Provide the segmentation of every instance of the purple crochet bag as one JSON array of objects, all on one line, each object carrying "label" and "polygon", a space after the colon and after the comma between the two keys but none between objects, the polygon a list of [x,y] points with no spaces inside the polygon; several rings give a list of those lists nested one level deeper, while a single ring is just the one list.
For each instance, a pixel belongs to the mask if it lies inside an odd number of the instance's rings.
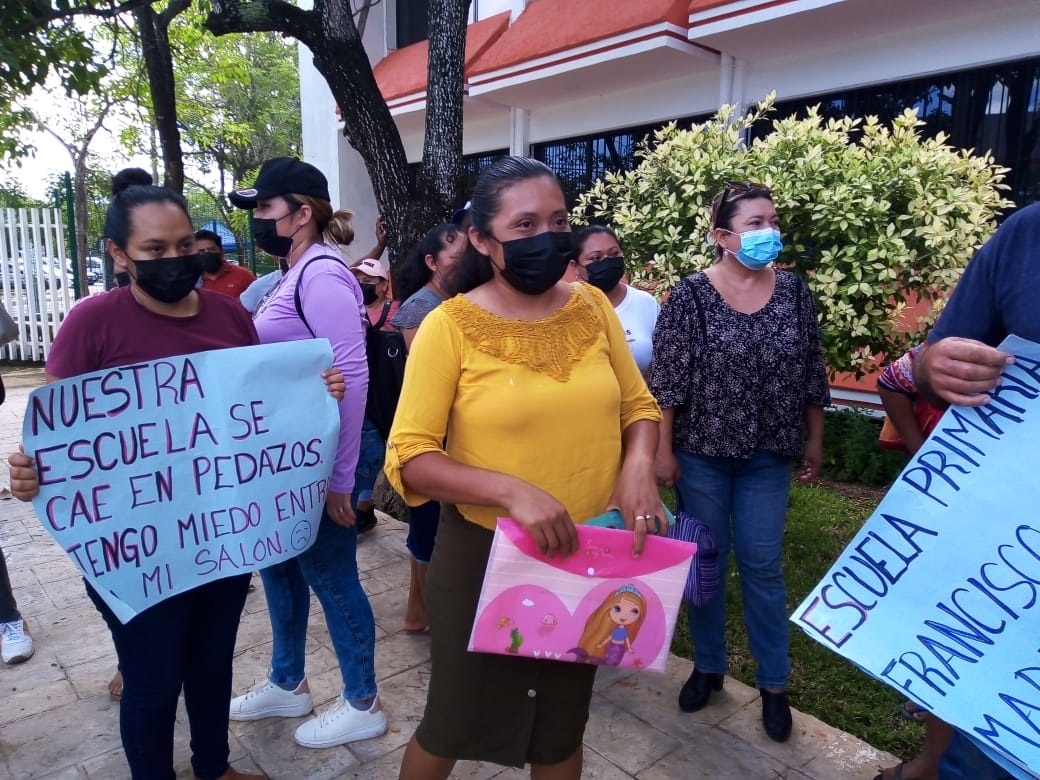
[{"label": "purple crochet bag", "polygon": [[694,606],[703,606],[711,602],[719,594],[720,572],[719,550],[706,523],[684,512],[680,505],[675,514],[669,536],[678,540],[697,543],[697,551],[690,563],[690,568],[683,596],[684,600]]}]

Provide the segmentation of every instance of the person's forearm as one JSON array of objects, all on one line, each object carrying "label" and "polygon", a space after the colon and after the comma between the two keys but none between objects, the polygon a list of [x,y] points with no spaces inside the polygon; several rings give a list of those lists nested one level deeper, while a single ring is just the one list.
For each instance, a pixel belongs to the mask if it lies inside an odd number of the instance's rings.
[{"label": "person's forearm", "polygon": [[365,257],[378,260],[386,249],[387,241],[383,217],[381,214],[377,219],[375,230],[377,241],[376,245],[369,252]]},{"label": "person's forearm", "polygon": [[657,454],[670,455],[672,452],[672,437],[674,418],[674,407],[665,407],[661,409],[662,415],[662,419],[659,425],[659,437],[657,447]]},{"label": "person's forearm", "polygon": [[948,404],[935,392],[932,382],[930,361],[927,355],[930,345],[926,342],[914,357],[913,364],[913,383],[918,393],[928,401],[939,408],[945,408]]},{"label": "person's forearm", "polygon": [[652,463],[657,453],[660,427],[657,422],[650,420],[637,420],[628,426],[622,433],[623,457],[625,463],[637,460]]},{"label": "person's forearm", "polygon": [[914,414],[913,401],[908,395],[879,387],[878,392],[887,416],[895,428],[907,449],[913,455],[923,442],[923,437]]},{"label": "person's forearm", "polygon": [[367,252],[362,259],[370,259],[379,260],[385,250],[385,243],[380,242]]},{"label": "person's forearm", "polygon": [[414,339],[418,329],[417,327],[413,328],[403,328],[399,329],[406,346],[406,350],[411,351],[411,345]]},{"label": "person's forearm", "polygon": [[824,416],[823,407],[811,405],[806,408],[805,413],[806,439],[810,446],[822,447],[823,438]]},{"label": "person's forearm", "polygon": [[442,452],[426,452],[415,457],[401,467],[401,479],[409,489],[436,501],[451,503],[460,503],[480,506],[507,507],[510,496],[520,480],[510,475],[459,463]]}]

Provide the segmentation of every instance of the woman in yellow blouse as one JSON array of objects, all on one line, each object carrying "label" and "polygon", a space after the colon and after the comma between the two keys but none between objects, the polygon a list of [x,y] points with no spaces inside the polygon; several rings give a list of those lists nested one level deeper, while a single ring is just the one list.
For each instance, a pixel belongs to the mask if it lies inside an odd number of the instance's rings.
[{"label": "woman in yellow blouse", "polygon": [[574,252],[563,193],[556,178],[543,163],[509,156],[482,174],[473,193],[469,285],[426,317],[413,343],[385,467],[390,480],[411,505],[433,498],[445,505],[428,577],[432,672],[425,714],[405,753],[400,775],[405,780],[447,778],[458,758],[516,766],[531,764],[533,778],[577,780],[581,775],[583,733],[596,666],[466,652],[497,517],[512,516],[548,554],[569,556],[577,547],[575,524],[618,506],[633,534],[634,556],[664,513],[654,482],[653,465],[660,413],[640,374],[611,305],[600,291],[560,281]]}]

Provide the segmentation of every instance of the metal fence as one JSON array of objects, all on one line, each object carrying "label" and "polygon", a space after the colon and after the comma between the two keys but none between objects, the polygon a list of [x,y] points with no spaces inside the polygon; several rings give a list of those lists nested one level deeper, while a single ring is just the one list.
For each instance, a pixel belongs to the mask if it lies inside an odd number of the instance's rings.
[{"label": "metal fence", "polygon": [[74,302],[72,264],[66,251],[66,242],[61,212],[52,208],[0,209],[0,293],[3,305],[19,327],[19,337],[0,351],[0,359],[40,361],[45,360],[56,332]]}]

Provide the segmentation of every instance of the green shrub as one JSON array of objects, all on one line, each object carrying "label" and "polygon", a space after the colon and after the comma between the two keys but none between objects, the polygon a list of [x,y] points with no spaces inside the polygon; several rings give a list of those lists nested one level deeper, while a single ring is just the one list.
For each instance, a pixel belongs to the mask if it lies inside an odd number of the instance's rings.
[{"label": "green shrub", "polygon": [[823,451],[823,477],[830,480],[858,482],[868,484],[887,484],[893,481],[907,462],[907,456],[903,453],[882,449],[877,442],[883,420],[859,410],[846,408],[839,410],[828,410],[825,415]]},{"label": "green shrub", "polygon": [[770,131],[747,144],[746,137],[756,123],[767,124],[774,99],[772,95],[739,117],[732,106],[723,106],[713,118],[684,131],[670,124],[642,146],[636,170],[608,174],[579,199],[574,220],[611,221],[632,262],[628,270],[633,281],[663,295],[683,277],[714,262],[713,248],[707,244],[710,200],[726,181],[758,181],[772,188],[785,245],[780,259],[805,277],[818,302],[825,359],[831,370],[865,373],[883,356],[898,356],[927,332],[938,311],[934,308],[908,330],[903,315],[907,302],[916,298],[940,302],[955,283],[973,253],[993,233],[997,211],[1012,204],[1002,196],[1004,170],[991,157],[950,147],[942,134],[928,140],[919,133],[922,123],[911,109],[884,126],[876,117],[823,119],[814,108],[805,119],[787,118],[772,121]]}]

